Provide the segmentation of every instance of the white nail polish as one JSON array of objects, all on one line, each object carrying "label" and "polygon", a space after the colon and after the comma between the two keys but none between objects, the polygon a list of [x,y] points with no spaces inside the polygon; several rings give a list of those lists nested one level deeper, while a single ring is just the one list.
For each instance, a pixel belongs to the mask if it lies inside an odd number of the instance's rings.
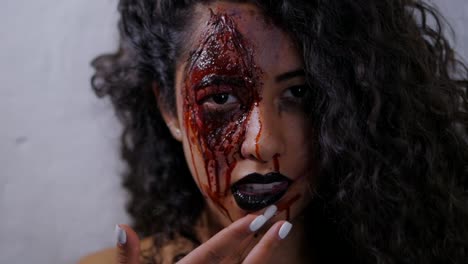
[{"label": "white nail polish", "polygon": [[292,224],[286,221],[287,222],[284,222],[279,231],[278,234],[281,240],[282,239],[286,238],[286,237],[289,233],[292,227]]},{"label": "white nail polish", "polygon": [[259,215],[252,221],[249,227],[249,229],[253,232],[257,231],[259,229],[264,225],[267,220],[264,215]]},{"label": "white nail polish", "polygon": [[263,215],[264,215],[267,220],[268,220],[272,217],[273,217],[277,210],[277,206],[273,205],[271,205],[271,206],[267,208]]},{"label": "white nail polish", "polygon": [[127,240],[127,238],[125,230],[119,227],[121,226],[117,225],[116,224],[115,231],[115,239],[118,243],[122,245],[126,244]]}]

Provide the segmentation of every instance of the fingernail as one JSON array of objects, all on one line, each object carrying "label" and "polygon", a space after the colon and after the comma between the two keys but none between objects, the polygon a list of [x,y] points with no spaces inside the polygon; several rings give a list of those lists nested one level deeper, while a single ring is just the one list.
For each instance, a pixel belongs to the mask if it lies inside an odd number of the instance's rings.
[{"label": "fingernail", "polygon": [[278,234],[281,240],[285,238],[286,238],[286,237],[289,233],[292,228],[292,224],[286,221],[287,222],[284,222],[279,231]]},{"label": "fingernail", "polygon": [[257,231],[259,229],[264,225],[267,220],[264,215],[259,215],[252,221],[249,227],[249,229],[253,232]]},{"label": "fingernail", "polygon": [[277,206],[273,205],[271,205],[271,206],[267,208],[263,215],[265,216],[266,220],[268,220],[272,217],[273,217],[277,210]]},{"label": "fingernail", "polygon": [[126,244],[127,238],[125,230],[123,229],[118,225],[116,225],[115,230],[115,239],[119,244],[124,245]]}]

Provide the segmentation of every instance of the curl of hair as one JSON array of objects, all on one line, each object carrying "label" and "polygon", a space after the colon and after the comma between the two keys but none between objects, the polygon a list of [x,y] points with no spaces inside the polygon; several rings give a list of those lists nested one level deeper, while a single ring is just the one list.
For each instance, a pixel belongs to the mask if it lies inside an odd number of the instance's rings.
[{"label": "curl of hair", "polygon": [[[307,112],[314,129],[314,150],[317,154],[320,171],[319,183],[315,187],[316,197],[305,211],[307,223],[306,235],[318,258],[330,263],[342,261],[365,263],[465,263],[468,258],[468,72],[464,63],[460,62],[443,34],[443,19],[434,8],[418,0],[280,0],[276,1],[253,1],[282,28],[286,29],[297,43],[303,55],[307,81],[313,92]],[[109,96],[124,127],[122,138],[122,156],[129,166],[123,183],[132,196],[127,209],[135,221],[134,226],[142,235],[154,234],[163,241],[179,233],[196,241],[192,223],[204,208],[204,201],[192,178],[185,162],[181,144],[173,139],[157,108],[166,107],[175,112],[174,74],[176,62],[180,57],[195,0],[121,0],[119,6],[121,17],[119,25],[121,35],[120,48],[117,53],[98,57],[93,62],[96,72],[93,78],[93,89],[99,97]],[[155,84],[165,100],[159,107],[153,90]]]}]

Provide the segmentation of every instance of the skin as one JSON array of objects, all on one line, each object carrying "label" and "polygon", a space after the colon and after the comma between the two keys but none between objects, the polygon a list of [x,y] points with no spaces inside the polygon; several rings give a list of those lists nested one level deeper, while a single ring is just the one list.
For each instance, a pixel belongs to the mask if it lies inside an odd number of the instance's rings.
[{"label": "skin", "polygon": [[[277,169],[294,182],[277,205],[280,211],[271,221],[289,220],[299,229],[302,224],[300,214],[311,198],[309,186],[313,181],[311,154],[308,150],[308,137],[311,133],[302,110],[301,98],[296,98],[292,93],[291,88],[305,84],[304,76],[291,74],[289,78],[280,78],[303,69],[303,63],[298,51],[287,34],[267,20],[254,5],[218,2],[210,5],[198,7],[199,19],[192,36],[196,36],[189,49],[193,55],[179,64],[176,73],[176,89],[177,117],[163,110],[165,119],[175,138],[182,142],[187,162],[197,184],[204,195],[208,205],[209,237],[249,213],[237,206],[230,190],[231,184],[254,172],[265,174]],[[195,90],[204,76],[215,75],[237,76],[239,72],[248,80],[248,84],[240,88],[226,84],[209,86],[205,89]],[[228,102],[220,105],[212,98],[221,92],[229,94]],[[223,46],[226,39],[245,48],[230,49],[227,53]],[[221,142],[228,142],[229,151],[219,151]],[[230,109],[238,109],[240,104],[245,106],[246,110],[237,112]],[[218,116],[211,113],[223,111],[229,113]],[[216,46],[210,46],[210,38],[215,40]],[[217,165],[216,169],[209,167],[213,163]],[[247,94],[248,98],[242,98],[242,94]],[[196,97],[197,92],[204,95]],[[230,181],[225,180],[229,174]],[[223,137],[229,133],[228,139]]]},{"label": "skin", "polygon": [[[182,259],[180,263],[263,263],[300,263],[307,257],[301,245],[303,225],[301,213],[312,197],[310,189],[314,182],[314,169],[312,155],[308,146],[311,132],[302,109],[302,96],[297,96],[296,88],[305,84],[304,76],[300,73],[303,68],[302,58],[290,37],[266,18],[256,6],[249,4],[216,2],[195,7],[197,14],[187,51],[176,67],[176,115],[164,108],[160,110],[173,136],[182,143],[189,168],[207,203],[207,207],[196,227],[203,244]],[[264,209],[257,212],[246,212],[237,205],[230,190],[232,184],[251,173],[265,174],[274,171],[278,171],[293,181],[287,192],[276,204],[279,210],[256,235],[248,229],[249,225]],[[117,244],[116,256],[111,263],[137,263],[141,245],[137,236],[128,226],[121,225],[127,234],[127,244]],[[231,77],[242,76],[242,85],[222,84],[211,84],[198,88],[202,79],[210,75],[227,75]],[[294,227],[286,239],[280,239],[277,232],[286,221],[290,221]],[[215,97],[221,94],[228,96],[226,102],[220,103]],[[238,43],[232,48],[231,42]]]},{"label": "skin", "polygon": [[[279,213],[274,220],[293,220],[304,208],[310,200],[310,185],[313,181],[313,164],[308,146],[308,137],[311,133],[302,110],[302,99],[294,96],[291,89],[305,84],[304,75],[297,72],[303,68],[302,59],[289,36],[266,19],[255,6],[248,4],[238,4],[219,2],[206,6],[199,6],[197,10],[201,15],[193,35],[195,40],[188,49],[199,56],[192,56],[178,64],[176,75],[176,87],[177,117],[163,110],[164,117],[175,138],[182,142],[187,162],[196,182],[206,199],[213,222],[220,228],[225,227],[248,213],[237,206],[230,189],[232,184],[251,173],[265,174],[277,170],[293,181],[292,185],[278,203]],[[228,76],[234,78],[240,75],[248,80],[239,87],[230,84],[210,85],[201,89],[195,89],[203,78],[210,75]],[[240,43],[244,48],[235,48],[227,52],[223,48],[225,39]],[[214,97],[222,93],[229,97],[226,103],[220,104],[216,102]],[[216,47],[209,46],[210,38],[215,39]]]}]

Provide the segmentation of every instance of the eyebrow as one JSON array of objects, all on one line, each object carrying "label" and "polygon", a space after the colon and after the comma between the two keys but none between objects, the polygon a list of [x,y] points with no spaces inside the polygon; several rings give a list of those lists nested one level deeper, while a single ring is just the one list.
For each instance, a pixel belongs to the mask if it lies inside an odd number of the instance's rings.
[{"label": "eyebrow", "polygon": [[242,86],[244,82],[244,81],[241,77],[235,76],[230,76],[213,74],[209,74],[209,75],[204,76],[201,81],[194,86],[194,90],[196,90],[212,85],[229,84],[227,85]]},{"label": "eyebrow", "polygon": [[305,76],[305,72],[304,69],[299,69],[291,71],[290,71],[277,76],[276,79],[275,77],[276,82],[280,82],[296,77],[301,76]]}]

